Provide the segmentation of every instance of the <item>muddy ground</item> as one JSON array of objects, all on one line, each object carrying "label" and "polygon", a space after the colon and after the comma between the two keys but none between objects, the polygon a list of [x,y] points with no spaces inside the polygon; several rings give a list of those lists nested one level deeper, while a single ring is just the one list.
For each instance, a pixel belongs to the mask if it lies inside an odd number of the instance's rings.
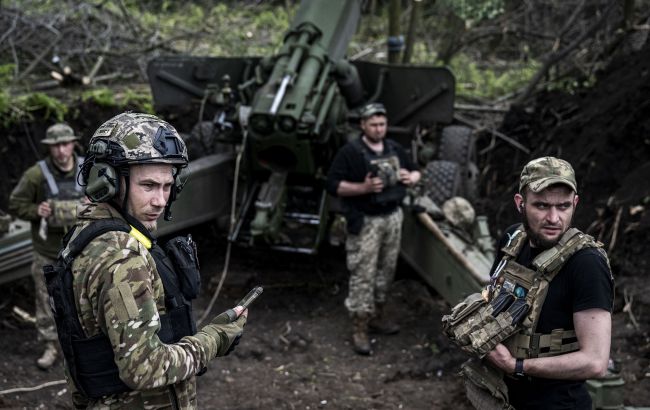
[{"label": "muddy ground", "polygon": [[[374,338],[374,356],[357,357],[350,348],[348,319],[342,304],[346,291],[347,274],[342,249],[325,247],[319,256],[309,257],[235,249],[224,292],[214,309],[216,313],[228,307],[256,283],[265,286],[265,293],[252,308],[246,334],[233,356],[214,361],[209,372],[198,380],[201,408],[240,409],[309,409],[320,408],[347,409],[468,409],[459,380],[455,375],[463,356],[440,336],[440,318],[449,308],[443,300],[419,282],[407,267],[401,264],[388,312],[401,322],[403,330],[398,336]],[[612,357],[621,364],[626,406],[650,406],[650,279],[647,272],[650,266],[650,182],[650,45],[639,53],[617,59],[599,75],[597,87],[569,94],[552,92],[539,95],[533,107],[511,109],[499,130],[533,149],[528,156],[502,142],[489,150],[490,134],[479,134],[479,155],[481,198],[476,203],[479,212],[487,214],[495,236],[518,219],[511,202],[520,168],[532,157],[553,154],[571,161],[577,169],[581,198],[575,225],[602,240],[609,252],[617,284],[613,332]],[[34,329],[10,315],[14,305],[31,312],[31,285],[27,279],[0,287],[0,390],[33,386],[64,377],[60,366],[43,373],[33,365],[39,353]],[[20,162],[35,160],[34,142],[24,135],[41,135],[44,124],[33,124],[24,129],[13,129],[3,133],[0,153],[3,206],[10,184],[22,172]],[[0,408],[67,408],[69,401],[63,384],[32,391],[0,395]],[[223,267],[225,242],[207,226],[194,231],[201,245],[205,279],[217,276]],[[83,115],[70,121],[88,137],[91,132],[91,117]],[[198,309],[206,306],[212,287],[204,291]]]}]

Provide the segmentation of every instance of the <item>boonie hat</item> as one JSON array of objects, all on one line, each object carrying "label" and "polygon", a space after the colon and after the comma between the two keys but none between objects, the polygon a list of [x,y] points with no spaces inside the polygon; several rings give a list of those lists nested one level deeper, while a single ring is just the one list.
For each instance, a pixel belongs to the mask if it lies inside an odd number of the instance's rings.
[{"label": "boonie hat", "polygon": [[554,184],[563,184],[568,186],[577,193],[577,185],[573,168],[567,161],[553,157],[548,156],[535,159],[526,164],[521,173],[520,179],[519,192],[523,192],[523,190],[526,186],[534,192],[539,192],[548,187]]},{"label": "boonie hat", "polygon": [[46,138],[42,139],[40,143],[51,145],[63,143],[72,141],[79,140],[79,137],[74,135],[74,132],[70,126],[66,124],[62,123],[58,123],[49,127],[46,131]]},{"label": "boonie hat", "polygon": [[383,104],[379,103],[370,103],[361,108],[360,114],[362,119],[366,119],[371,117],[375,115],[386,115],[386,110]]}]

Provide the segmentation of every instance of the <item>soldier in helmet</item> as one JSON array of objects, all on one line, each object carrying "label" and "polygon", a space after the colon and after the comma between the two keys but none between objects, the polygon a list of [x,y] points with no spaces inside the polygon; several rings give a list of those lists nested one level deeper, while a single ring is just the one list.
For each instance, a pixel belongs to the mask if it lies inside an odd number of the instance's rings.
[{"label": "soldier in helmet", "polygon": [[341,197],[346,207],[345,215],[347,232],[346,247],[348,268],[351,272],[348,296],[344,302],[353,322],[353,343],[355,352],[367,356],[371,351],[368,335],[368,329],[386,334],[393,334],[399,331],[398,325],[389,321],[383,313],[388,291],[394,277],[401,237],[402,213],[400,205],[406,194],[406,188],[418,182],[421,175],[401,146],[392,140],[385,139],[387,131],[386,109],[379,103],[371,103],[362,108],[360,125],[363,135],[344,146],[335,156],[327,178],[327,189],[330,194]]},{"label": "soldier in helmet", "polygon": [[[469,362],[464,365],[463,373],[472,383],[468,383],[468,398],[481,408],[489,408],[484,403],[500,396],[498,408],[535,409],[592,409],[591,399],[584,380],[604,376],[608,367],[611,338],[611,313],[613,301],[613,279],[607,256],[600,243],[571,226],[578,201],[577,186],[574,170],[568,162],[554,157],[542,157],[530,161],[522,170],[518,192],[513,197],[522,222],[508,228],[500,241],[498,253],[491,271],[491,283],[483,294],[487,302],[471,296],[455,308],[452,314],[443,318],[449,335],[453,335],[465,350],[472,351],[485,359],[485,366],[477,367]],[[503,379],[476,376],[495,368],[501,372]],[[485,391],[486,380],[498,381]],[[480,306],[475,314],[470,312],[470,305]]]},{"label": "soldier in helmet", "polygon": [[47,292],[42,274],[42,266],[53,262],[60,248],[62,239],[65,233],[74,223],[77,205],[83,197],[83,191],[78,182],[78,170],[83,158],[76,155],[74,148],[78,138],[68,124],[59,123],[51,126],[47,129],[45,138],[40,141],[48,147],[49,155],[25,171],[18,184],[11,193],[9,200],[9,210],[14,216],[31,222],[32,243],[34,250],[31,270],[35,285],[36,325],[38,332],[38,340],[44,342],[44,350],[37,362],[38,367],[45,370],[51,367],[57,359],[56,338],[56,331],[48,303]]},{"label": "soldier in helmet", "polygon": [[88,157],[81,168],[87,196],[93,203],[80,207],[77,225],[66,238],[57,263],[44,269],[52,301],[59,339],[66,363],[66,372],[76,408],[197,408],[195,375],[203,373],[210,360],[230,353],[242,335],[247,313],[241,306],[217,316],[207,325],[197,330],[192,314],[192,300],[199,292],[200,278],[195,244],[190,237],[177,237],[161,245],[152,236],[160,216],[170,217],[172,204],[181,187],[179,174],[188,163],[186,146],[173,126],[155,116],[137,113],[123,113],[102,124],[91,138]]}]

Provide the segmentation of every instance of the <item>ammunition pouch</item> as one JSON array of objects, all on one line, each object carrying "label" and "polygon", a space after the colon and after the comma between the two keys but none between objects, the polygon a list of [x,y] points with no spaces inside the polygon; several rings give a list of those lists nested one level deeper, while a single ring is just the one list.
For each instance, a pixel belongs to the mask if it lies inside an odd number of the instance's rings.
[{"label": "ammunition pouch", "polygon": [[469,296],[452,310],[451,314],[443,317],[443,331],[465,351],[482,357],[494,348],[497,344],[502,342],[519,330],[520,322],[523,317],[522,312],[528,312],[528,306],[524,300],[518,299],[509,306],[505,311],[497,312],[494,304],[488,303],[480,293],[476,293]]},{"label": "ammunition pouch", "polygon": [[443,316],[442,320],[443,326],[443,330],[447,336],[454,340],[461,346],[470,343],[469,334],[477,329],[476,325],[481,322],[480,315],[476,314],[478,310],[484,309],[488,303],[480,292],[468,295],[464,300],[453,307],[451,313]]},{"label": "ammunition pouch", "polygon": [[508,402],[508,390],[503,378],[503,372],[485,363],[470,359],[461,366],[461,375],[463,375],[467,398],[477,410],[515,410]]},{"label": "ammunition pouch", "polygon": [[50,200],[50,205],[52,209],[52,212],[50,216],[47,220],[48,226],[53,227],[72,227],[76,222],[77,205],[81,202],[77,199],[72,200]]},{"label": "ammunition pouch", "polygon": [[396,148],[394,146],[394,142],[390,140],[384,140],[384,148],[385,154],[379,156],[371,155],[370,149],[363,143],[361,139],[357,139],[354,143],[366,162],[368,169],[373,176],[381,179],[384,186],[383,192],[371,194],[370,199],[371,204],[376,205],[393,205],[398,206],[406,195],[406,187],[400,183],[399,177],[400,163]]},{"label": "ammunition pouch", "polygon": [[406,190],[399,180],[399,158],[395,155],[391,155],[369,160],[371,173],[382,180],[385,189],[380,192],[371,195],[371,203],[379,205],[382,204],[393,204],[398,205],[406,195]]},{"label": "ammunition pouch", "polygon": [[200,269],[196,245],[190,236],[185,237],[179,236],[174,238],[167,242],[165,249],[166,253],[173,264],[178,277],[180,290],[187,300],[193,300],[199,295],[201,287],[201,282]]},{"label": "ammunition pouch", "polygon": [[399,182],[399,161],[396,156],[391,156],[389,157],[381,157],[376,159],[370,160],[370,170],[373,175],[381,179],[385,187],[391,187],[395,185]]}]

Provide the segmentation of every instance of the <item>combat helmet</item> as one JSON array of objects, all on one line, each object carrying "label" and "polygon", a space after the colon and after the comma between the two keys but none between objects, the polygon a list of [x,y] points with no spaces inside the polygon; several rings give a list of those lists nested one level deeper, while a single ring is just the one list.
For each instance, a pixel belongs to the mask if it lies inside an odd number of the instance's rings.
[{"label": "combat helmet", "polygon": [[[120,189],[120,177],[125,177],[126,185],[124,192],[128,192],[129,174],[129,166],[141,164],[172,164],[175,169],[175,180],[165,212],[165,219],[169,218],[169,208],[182,187],[179,177],[181,169],[189,165],[186,145],[174,127],[165,121],[153,115],[127,112],[118,115],[103,123],[94,133],[89,143],[88,156],[82,167],[81,175],[86,185],[85,193],[92,202],[106,202],[114,200]],[[126,195],[121,208],[124,209],[126,204]]]}]

